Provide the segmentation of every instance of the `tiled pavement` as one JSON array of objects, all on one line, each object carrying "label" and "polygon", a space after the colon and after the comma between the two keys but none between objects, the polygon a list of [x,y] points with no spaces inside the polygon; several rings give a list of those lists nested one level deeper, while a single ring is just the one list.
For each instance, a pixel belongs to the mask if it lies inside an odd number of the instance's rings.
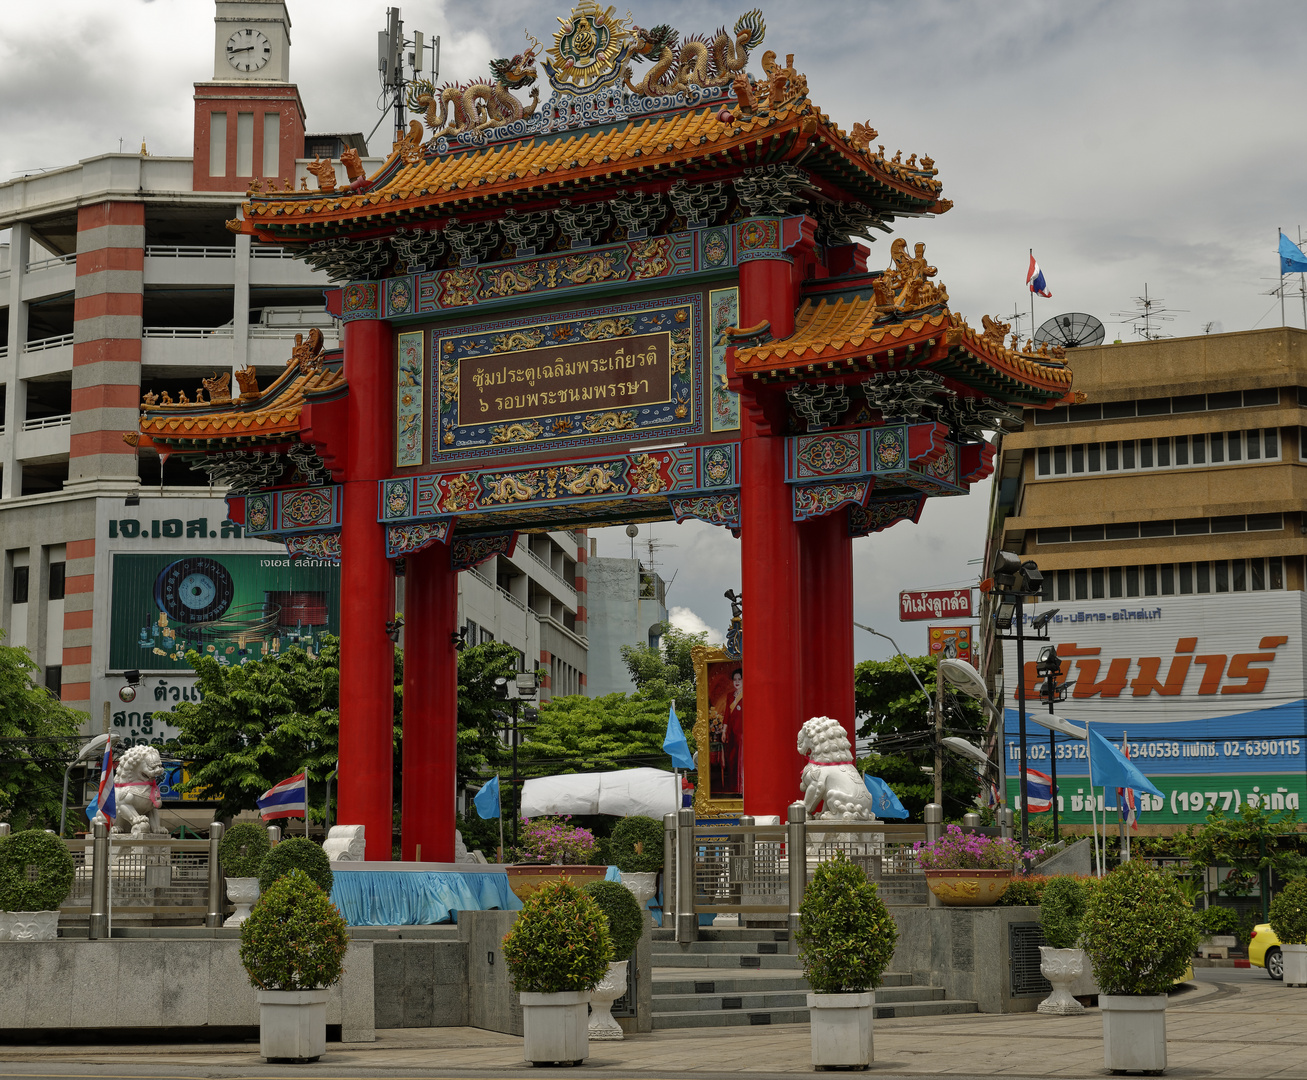
[{"label": "tiled pavement", "polygon": [[[905,1017],[875,1021],[875,1072],[890,1075],[1104,1077],[1100,1016],[1093,1008],[1080,1017],[1054,1017],[1035,1014]],[[1218,972],[1200,971],[1199,980],[1174,994],[1168,1013],[1168,1076],[1307,1080],[1307,991],[1268,981],[1220,984]],[[614,1043],[593,1044],[587,1066],[611,1075],[811,1072],[808,1028],[800,1024],[753,1028],[664,1030]],[[462,1070],[514,1071],[523,1068],[520,1038],[467,1028],[383,1029],[372,1044],[332,1044],[320,1064],[296,1067],[305,1076],[329,1069],[392,1070],[397,1074],[447,1075]],[[0,1047],[0,1072],[13,1073],[18,1063],[101,1066],[109,1070],[130,1060],[145,1076],[204,1065],[208,1076],[253,1069],[261,1062],[249,1044],[191,1045],[164,1048],[156,1046]]]}]

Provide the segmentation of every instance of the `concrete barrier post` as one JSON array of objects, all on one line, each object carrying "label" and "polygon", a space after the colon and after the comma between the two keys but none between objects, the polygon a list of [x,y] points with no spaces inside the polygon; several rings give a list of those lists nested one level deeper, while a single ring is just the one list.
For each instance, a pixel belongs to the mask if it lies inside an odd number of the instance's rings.
[{"label": "concrete barrier post", "polygon": [[270,846],[275,847],[280,841],[282,837],[282,831],[281,827],[273,825],[266,826]]},{"label": "concrete barrier post", "polygon": [[807,873],[806,829],[806,808],[801,800],[790,804],[787,809],[787,843],[789,899],[788,927],[792,935],[799,930],[799,910],[806,887]]},{"label": "concrete barrier post", "polygon": [[88,927],[88,940],[108,939],[109,934],[109,880],[111,855],[107,823],[97,820],[93,825],[91,900]]},{"label": "concrete barrier post", "polygon": [[998,818],[1002,837],[1008,839],[1012,839],[1014,834],[1014,814],[1011,808],[1003,807],[998,810]]},{"label": "concrete barrier post", "polygon": [[7,822],[0,822],[0,838],[2,838],[9,835],[11,830],[11,825]]},{"label": "concrete barrier post", "polygon": [[676,892],[675,888],[677,861],[677,812],[672,812],[663,815],[664,833],[664,850],[662,896],[663,907],[662,918],[662,926],[667,927],[675,925],[668,920],[676,913]]},{"label": "concrete barrier post", "polygon": [[[924,808],[924,818],[927,843],[933,843],[939,839],[943,833],[943,806],[936,803],[928,803]],[[937,897],[928,888],[927,893],[927,903],[929,907],[938,907],[942,904]]]},{"label": "concrete barrier post", "polygon": [[224,830],[222,823],[216,821],[211,823],[209,841],[208,885],[208,912],[206,916],[206,926],[213,928],[223,926],[223,887],[224,883],[220,865],[219,846]]},{"label": "concrete barrier post", "polygon": [[676,903],[676,942],[681,943],[696,941],[698,936],[698,920],[695,908],[695,890],[694,867],[695,842],[694,838],[695,816],[693,809],[682,808],[677,814]]}]

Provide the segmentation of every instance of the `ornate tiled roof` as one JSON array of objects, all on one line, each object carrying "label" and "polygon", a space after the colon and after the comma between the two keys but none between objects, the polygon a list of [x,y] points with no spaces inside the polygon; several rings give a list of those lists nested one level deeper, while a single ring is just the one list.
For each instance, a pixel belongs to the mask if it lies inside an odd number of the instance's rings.
[{"label": "ornate tiled roof", "polygon": [[300,345],[283,373],[265,390],[260,391],[252,367],[236,373],[242,393],[234,401],[227,391],[228,379],[205,381],[211,399],[205,403],[198,392],[196,403],[161,402],[151,393],[143,403],[137,444],[169,452],[232,449],[299,440],[301,412],[307,398],[327,397],[346,388],[339,361],[323,355],[320,345],[321,337],[315,330],[317,347]]}]

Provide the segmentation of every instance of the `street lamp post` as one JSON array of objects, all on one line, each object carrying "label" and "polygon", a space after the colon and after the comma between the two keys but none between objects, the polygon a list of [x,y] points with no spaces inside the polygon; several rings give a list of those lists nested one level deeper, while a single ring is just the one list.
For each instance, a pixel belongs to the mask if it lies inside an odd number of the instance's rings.
[{"label": "street lamp post", "polygon": [[518,714],[519,702],[524,699],[531,700],[536,697],[538,685],[536,671],[531,670],[516,673],[513,679],[502,676],[495,680],[495,688],[512,703],[510,744],[511,752],[512,786],[518,797],[518,812],[514,812],[513,825],[513,844],[516,849],[518,841],[521,795],[518,770],[519,722]]},{"label": "street lamp post", "polygon": [[[1054,714],[1054,703],[1066,699],[1068,684],[1057,682],[1061,671],[1061,661],[1054,645],[1047,645],[1041,649],[1036,662],[1036,672],[1045,680],[1040,692],[1041,699],[1047,701],[1050,715]],[[1049,732],[1050,780],[1050,805],[1053,827],[1053,843],[1057,843],[1059,839],[1059,825],[1057,796],[1056,731],[1050,726]],[[1031,622],[1037,630],[1045,629],[1050,618],[1059,609],[1050,609]]]}]

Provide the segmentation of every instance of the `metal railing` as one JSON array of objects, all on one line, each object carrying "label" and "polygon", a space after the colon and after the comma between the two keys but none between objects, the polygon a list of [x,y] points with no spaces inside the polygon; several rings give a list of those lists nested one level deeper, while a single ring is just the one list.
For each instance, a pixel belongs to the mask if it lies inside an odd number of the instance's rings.
[{"label": "metal railing", "polygon": [[279,247],[265,247],[257,244],[251,248],[251,256],[256,259],[293,259],[302,257],[302,253],[293,252]]},{"label": "metal railing", "polygon": [[54,336],[41,339],[28,340],[24,345],[24,352],[31,353],[73,345],[74,336],[71,332],[67,334]]},{"label": "metal railing", "polygon": [[24,431],[33,431],[56,427],[67,426],[71,423],[71,413],[54,416],[24,420],[22,427]]},{"label": "metal railing", "polygon": [[235,247],[180,245],[148,245],[145,249],[145,257],[182,258],[208,258],[231,259],[235,257]]},{"label": "metal railing", "polygon": [[26,272],[31,273],[38,270],[55,266],[75,264],[77,256],[75,252],[60,256],[54,256],[29,262],[26,267]]},{"label": "metal railing", "polygon": [[[309,326],[287,327],[273,327],[257,325],[250,325],[248,336],[252,339],[284,339],[293,340],[297,334],[307,334],[308,330],[314,328]],[[338,342],[338,331],[332,327],[323,331],[324,347],[334,347]],[[328,321],[330,316],[324,316],[324,321]]]},{"label": "metal railing", "polygon": [[173,339],[201,339],[211,337],[231,337],[233,333],[232,327],[228,325],[213,328],[195,327],[145,327],[142,334],[146,338]]},{"label": "metal railing", "polygon": [[736,913],[784,921],[791,931],[798,929],[798,911],[807,885],[818,865],[841,853],[862,869],[868,880],[876,884],[883,900],[890,906],[928,906],[932,899],[916,854],[916,844],[936,839],[942,831],[942,808],[928,805],[925,824],[807,820],[802,802],[789,805],[785,824],[757,825],[753,817],[741,816],[739,824],[696,824],[694,811],[687,809],[664,816],[664,897],[669,901],[663,925],[669,925],[667,916],[675,915],[676,941],[696,940],[699,914]]}]

